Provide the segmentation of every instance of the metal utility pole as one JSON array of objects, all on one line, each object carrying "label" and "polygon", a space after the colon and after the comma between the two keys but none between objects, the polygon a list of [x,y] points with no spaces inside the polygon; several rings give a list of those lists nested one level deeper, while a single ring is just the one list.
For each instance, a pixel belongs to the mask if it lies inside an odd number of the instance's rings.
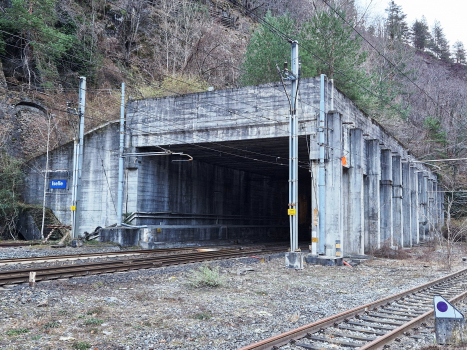
[{"label": "metal utility pole", "polygon": [[[303,256],[298,247],[298,156],[298,117],[296,114],[296,103],[297,99],[300,74],[300,67],[298,51],[298,41],[290,41],[291,45],[291,72],[287,68],[287,62],[285,63],[283,73],[276,65],[284,90],[289,101],[290,108],[289,123],[289,170],[289,196],[288,211],[290,226],[290,252],[286,254],[286,266],[293,268],[299,269],[303,268]],[[292,87],[291,95],[288,94],[284,84],[284,80],[290,80]]]},{"label": "metal utility pole", "polygon": [[73,179],[72,202],[71,208],[72,214],[72,238],[77,238],[78,220],[78,212],[79,209],[81,176],[82,172],[83,156],[84,123],[84,122],[86,91],[86,77],[80,77],[79,96],[79,116],[80,120],[79,131],[79,142],[75,141],[74,148],[73,171]]},{"label": "metal utility pole", "polygon": [[123,181],[124,175],[123,177],[124,167],[124,133],[125,101],[125,85],[126,84],[122,83],[121,102],[120,130],[120,138],[119,157],[119,161],[118,184],[118,193],[117,216],[117,226],[122,226],[122,218],[123,196]]},{"label": "metal utility pole", "polygon": [[321,74],[321,89],[320,106],[319,131],[319,162],[318,181],[319,197],[318,206],[319,204],[318,213],[318,253],[321,255],[325,254],[325,243],[326,237],[325,228],[326,206],[326,194],[325,171],[325,126],[325,87],[325,81],[326,75]]},{"label": "metal utility pole", "polygon": [[298,118],[296,114],[296,102],[298,89],[299,69],[298,42],[296,41],[292,41],[291,64],[291,69],[292,73],[289,77],[292,84],[292,91],[290,101],[290,124],[289,147],[289,210],[288,212],[290,220],[290,251],[294,252],[298,250]]}]

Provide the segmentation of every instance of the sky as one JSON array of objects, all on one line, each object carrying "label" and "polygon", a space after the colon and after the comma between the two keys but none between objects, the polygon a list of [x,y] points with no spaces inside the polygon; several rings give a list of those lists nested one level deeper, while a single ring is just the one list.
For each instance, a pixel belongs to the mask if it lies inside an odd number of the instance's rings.
[{"label": "sky", "polygon": [[[410,26],[416,19],[420,19],[424,15],[430,28],[430,30],[435,20],[440,22],[446,37],[451,47],[458,40],[463,42],[467,49],[467,0],[395,0],[395,3],[401,7],[403,11],[407,16],[407,21]],[[369,6],[368,12],[374,17],[379,16],[386,16],[385,10],[388,6],[389,0],[356,0],[357,5],[364,11]]]}]

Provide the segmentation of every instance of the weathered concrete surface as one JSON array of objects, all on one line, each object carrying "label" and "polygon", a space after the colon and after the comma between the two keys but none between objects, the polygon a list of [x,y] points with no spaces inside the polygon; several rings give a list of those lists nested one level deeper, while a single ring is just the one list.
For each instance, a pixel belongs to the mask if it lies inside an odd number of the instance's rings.
[{"label": "weathered concrete surface", "polygon": [[410,170],[410,163],[403,159],[402,164],[402,219],[402,223],[403,230],[402,234],[403,238],[403,247],[411,247],[412,245],[411,227],[412,223],[411,212],[412,214],[411,201],[411,193]]},{"label": "weathered concrete surface", "polygon": [[456,345],[461,344],[467,340],[467,334],[465,326],[465,319],[455,319],[439,318],[435,318],[435,325],[436,343],[443,345]]},{"label": "weathered concrete surface", "polygon": [[332,256],[336,255],[335,245],[337,240],[343,243],[343,221],[342,198],[342,188],[343,178],[342,161],[342,128],[341,115],[336,112],[327,115],[328,140],[329,148],[329,162],[327,163],[326,180],[326,226],[325,230],[326,234],[325,251],[325,255]]},{"label": "weathered concrete surface", "polygon": [[402,247],[404,245],[403,238],[402,203],[403,198],[402,194],[403,190],[402,185],[402,171],[401,158],[398,154],[393,154],[392,159],[392,177],[393,181],[392,186],[393,194],[392,198],[393,204],[393,224],[392,222],[393,230],[393,245]]},{"label": "weathered concrete surface", "polygon": [[140,243],[140,228],[118,227],[114,227],[112,228],[108,228],[99,230],[99,240],[102,242],[114,242],[126,247],[131,246],[138,246]]},{"label": "weathered concrete surface", "polygon": [[348,203],[349,211],[348,217],[349,223],[348,234],[344,234],[344,247],[346,247],[346,253],[360,255],[364,253],[364,191],[364,178],[363,171],[364,165],[363,161],[364,157],[364,150],[363,133],[361,129],[350,129],[350,158],[349,181],[349,199]]},{"label": "weathered concrete surface", "polygon": [[392,180],[392,155],[390,149],[383,149],[381,153],[381,159],[380,204],[380,217],[381,241],[390,246],[393,246],[393,216],[392,205],[393,201]]},{"label": "weathered concrete surface", "polygon": [[[125,157],[124,194],[124,211],[132,225],[148,225],[153,243],[168,242],[238,239],[261,240],[288,239],[287,192],[288,164],[288,103],[281,86],[273,83],[259,86],[129,102],[127,106],[126,151],[141,155]],[[415,160],[402,145],[373,120],[364,114],[343,94],[334,90],[335,113],[329,113],[326,148],[326,201],[326,255],[335,256],[335,241],[340,240],[344,255],[374,251],[385,240],[392,241],[396,225],[396,243],[411,244],[403,232],[404,218],[393,220],[392,153],[408,162],[413,170],[435,180],[431,171]],[[107,226],[116,222],[117,175],[119,130],[117,122],[87,133],[85,137],[82,192],[78,207],[79,233],[93,231],[96,226]],[[309,167],[311,154],[317,154],[317,113],[319,109],[319,79],[303,79],[300,86],[301,102],[299,112],[299,235],[309,242],[313,211],[317,210],[316,187],[311,185]],[[68,180],[67,189],[48,189],[46,206],[51,208],[62,223],[70,225],[73,147],[71,142],[51,152],[50,179]],[[425,223],[429,208],[431,216],[436,215],[440,200],[427,203],[426,194],[427,186],[412,176],[410,182],[410,207],[420,210],[407,209],[407,202],[395,203],[394,209],[410,210],[412,243],[418,242],[418,235],[424,239],[430,226]],[[45,156],[31,160],[23,197],[29,203],[42,204]],[[181,156],[155,156],[147,153],[162,150],[189,154],[195,159],[191,162],[178,162],[188,158]],[[342,163],[342,156],[349,157],[350,166]],[[431,219],[434,223],[443,221],[442,217]],[[401,178],[403,192],[407,190]]]},{"label": "weathered concrete surface", "polygon": [[365,252],[372,252],[380,247],[381,237],[381,224],[380,219],[381,215],[380,198],[381,160],[381,152],[378,139],[366,140],[367,160],[367,175],[365,179],[365,231]]},{"label": "weathered concrete surface", "polygon": [[[92,232],[98,226],[104,227],[116,222],[116,211],[118,168],[114,165],[118,164],[118,123],[109,123],[108,125],[86,134],[84,141],[84,155],[81,199],[78,203],[79,227],[77,233],[81,234],[85,231]],[[50,152],[49,167],[49,179],[46,189],[46,207],[51,208],[60,222],[67,225],[71,225],[71,201],[72,179],[73,143],[71,142]],[[46,159],[44,155],[31,160],[28,164],[23,192],[23,197],[26,203],[42,205],[44,185],[44,174]],[[67,185],[65,189],[50,189],[50,180],[67,180]]]}]

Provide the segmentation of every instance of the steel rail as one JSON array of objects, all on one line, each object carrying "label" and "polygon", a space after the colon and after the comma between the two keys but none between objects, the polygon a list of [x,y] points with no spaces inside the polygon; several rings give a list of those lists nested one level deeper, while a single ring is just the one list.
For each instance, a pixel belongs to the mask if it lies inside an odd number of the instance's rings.
[{"label": "steel rail", "polygon": [[397,300],[402,300],[411,295],[440,283],[448,281],[467,273],[467,268],[437,279],[427,283],[397,294],[369,303],[317,321],[283,333],[243,347],[237,350],[273,350],[289,343],[294,343],[299,339],[303,338],[328,327],[333,326],[348,319],[364,313],[382,306],[388,306],[393,302]]},{"label": "steel rail", "polygon": [[[418,326],[423,323],[426,323],[428,319],[434,315],[434,310],[430,310],[414,319],[382,336],[363,346],[357,349],[360,350],[372,350],[381,349],[385,347],[385,346],[399,337],[403,336],[407,331]],[[467,297],[467,291],[461,293],[448,301],[453,304]]]},{"label": "steel rail", "polygon": [[73,254],[61,255],[39,256],[34,257],[14,258],[10,258],[0,259],[0,266],[5,265],[19,264],[36,263],[52,261],[54,260],[59,261],[96,258],[102,258],[122,256],[136,255],[149,254],[156,254],[177,252],[192,251],[199,249],[210,249],[205,247],[191,247],[187,248],[176,248],[156,249],[136,250],[126,251],[104,252],[95,253]]},{"label": "steel rail", "polygon": [[284,247],[255,250],[224,250],[181,254],[162,256],[120,260],[114,260],[102,262],[79,264],[70,264],[61,266],[23,269],[0,271],[0,285],[14,284],[28,282],[30,272],[36,272],[36,281],[98,274],[149,268],[182,264],[212,260],[248,256],[254,254],[262,254],[280,251],[284,251]]}]

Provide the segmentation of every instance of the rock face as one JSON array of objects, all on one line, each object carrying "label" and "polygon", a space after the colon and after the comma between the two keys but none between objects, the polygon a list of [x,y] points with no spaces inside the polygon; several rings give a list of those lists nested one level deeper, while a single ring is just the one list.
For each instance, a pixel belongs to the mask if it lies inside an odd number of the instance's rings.
[{"label": "rock face", "polygon": [[[27,158],[37,154],[45,150],[47,137],[47,121],[45,109],[38,103],[27,100],[18,100],[14,97],[7,96],[3,101],[0,101],[0,146],[11,156],[19,158]],[[0,90],[1,88],[2,76],[0,76]]]}]

